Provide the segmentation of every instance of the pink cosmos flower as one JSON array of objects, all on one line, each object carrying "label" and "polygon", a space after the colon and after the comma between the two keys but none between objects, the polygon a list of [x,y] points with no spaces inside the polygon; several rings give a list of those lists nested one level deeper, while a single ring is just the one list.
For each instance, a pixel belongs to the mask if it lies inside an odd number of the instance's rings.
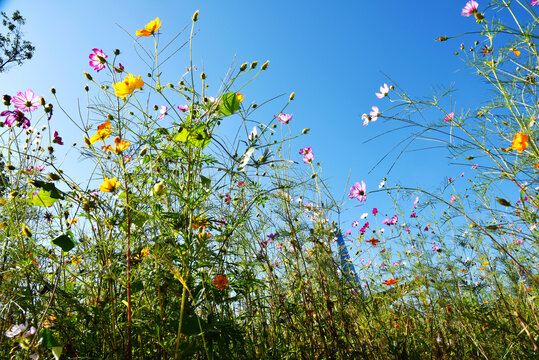
[{"label": "pink cosmos flower", "polygon": [[417,216],[416,212],[414,212],[409,216],[412,218],[416,218]]},{"label": "pink cosmos flower", "polygon": [[291,119],[292,119],[293,115],[291,114],[286,114],[280,113],[277,118],[278,122],[282,124],[288,124]]},{"label": "pink cosmos flower", "polygon": [[369,114],[371,118],[370,121],[374,122],[374,120],[375,122],[380,114],[379,108],[375,106],[372,106],[372,110]]},{"label": "pink cosmos flower", "polygon": [[17,125],[24,128],[25,129],[29,128],[30,124],[30,120],[26,118],[22,112],[18,110],[10,111],[7,110],[0,113],[0,116],[6,116],[6,118],[4,122],[4,126],[14,125],[17,121]]},{"label": "pink cosmos flower", "polygon": [[89,59],[90,59],[89,65],[91,66],[98,72],[105,68],[106,60],[107,56],[102,50],[95,48],[91,50],[95,53],[89,55]]},{"label": "pink cosmos flower", "polygon": [[470,1],[468,1],[464,8],[462,10],[461,15],[467,17],[474,15],[475,12],[477,12],[478,4],[476,1],[472,0]]},{"label": "pink cosmos flower", "polygon": [[444,121],[446,122],[449,122],[453,120],[454,116],[454,112],[452,112],[448,114],[444,117]]},{"label": "pink cosmos flower", "polygon": [[539,5],[539,0],[531,0],[531,1],[530,5],[533,6]]},{"label": "pink cosmos flower", "polygon": [[369,124],[370,120],[370,116],[365,113],[362,115],[363,125],[363,126],[367,126]]},{"label": "pink cosmos flower", "polygon": [[364,235],[366,231],[366,230],[369,226],[370,225],[369,222],[366,222],[362,227],[360,230],[361,235]]},{"label": "pink cosmos flower", "polygon": [[125,68],[124,67],[120,62],[118,65],[119,66],[114,68],[114,69],[116,73],[121,73],[123,72]]},{"label": "pink cosmos flower", "polygon": [[456,197],[455,196],[451,196],[450,201],[450,203],[452,203],[456,201]]},{"label": "pink cosmos flower", "polygon": [[359,224],[359,220],[358,222],[357,220],[353,222],[352,225],[353,227],[357,227]]},{"label": "pink cosmos flower", "polygon": [[361,181],[361,185],[358,181],[350,188],[349,198],[352,199],[357,198],[359,202],[365,201],[367,199],[366,192],[366,185],[364,181]]},{"label": "pink cosmos flower", "polygon": [[351,234],[352,230],[353,229],[349,229],[345,234],[345,236],[347,236]]},{"label": "pink cosmos flower", "polygon": [[36,172],[40,172],[45,170],[45,166],[43,164],[39,164],[35,166],[35,170]]},{"label": "pink cosmos flower", "polygon": [[314,157],[314,155],[312,151],[312,147],[305,147],[307,148],[300,149],[299,155],[303,155],[303,162],[306,163],[310,163],[313,161]]},{"label": "pink cosmos flower", "polygon": [[53,141],[51,142],[58,144],[58,145],[62,145],[64,144],[61,137],[59,135],[57,131],[54,131],[53,136]]},{"label": "pink cosmos flower", "polygon": [[373,208],[372,212],[374,216],[375,215],[378,213],[378,212],[377,208]]},{"label": "pink cosmos flower", "polygon": [[414,200],[413,204],[415,205],[416,204],[419,202],[419,197],[416,197]]},{"label": "pink cosmos flower", "polygon": [[186,105],[181,105],[177,107],[180,111],[185,112],[189,110],[189,107]]},{"label": "pink cosmos flower", "polygon": [[41,105],[41,96],[34,96],[34,92],[30,89],[27,89],[24,94],[22,92],[18,92],[16,96],[11,99],[15,107],[16,108],[24,112],[32,112],[37,109],[37,107]]},{"label": "pink cosmos flower", "polygon": [[390,89],[388,85],[385,82],[384,85],[380,87],[380,93],[376,93],[376,97],[379,99],[381,99],[388,95]]},{"label": "pink cosmos flower", "polygon": [[476,164],[474,164],[471,168],[471,169],[475,169],[473,170],[477,169],[478,165]]},{"label": "pink cosmos flower", "polygon": [[159,115],[158,120],[160,120],[164,119],[165,116],[168,115],[167,110],[168,112],[168,107],[164,105],[162,105],[159,111],[160,113],[160,117]]}]

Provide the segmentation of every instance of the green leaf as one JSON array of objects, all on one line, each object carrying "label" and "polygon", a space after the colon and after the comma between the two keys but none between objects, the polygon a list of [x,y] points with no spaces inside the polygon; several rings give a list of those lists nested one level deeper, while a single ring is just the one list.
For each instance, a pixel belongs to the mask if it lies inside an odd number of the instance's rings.
[{"label": "green leaf", "polygon": [[51,351],[55,359],[55,360],[59,360],[63,351],[63,347],[61,346],[56,346],[52,348]]},{"label": "green leaf", "polygon": [[201,125],[191,130],[187,139],[187,144],[195,147],[202,148],[206,147],[210,142],[211,138],[211,137],[206,131],[206,127],[205,125]]},{"label": "green leaf", "polygon": [[211,180],[208,178],[202,175],[200,175],[202,185],[205,189],[209,189],[211,184]]},{"label": "green leaf", "polygon": [[186,141],[189,134],[188,130],[184,128],[181,131],[174,136],[174,141]]},{"label": "green leaf", "polygon": [[61,347],[59,342],[55,339],[51,330],[49,329],[40,329],[42,330],[39,332],[38,339],[42,342],[40,343],[50,349],[54,348],[55,347]]},{"label": "green leaf", "polygon": [[224,94],[221,98],[221,104],[219,108],[221,114],[225,116],[231,115],[233,114],[240,109],[240,104],[238,99],[235,93],[234,92],[230,92],[226,94]]},{"label": "green leaf", "polygon": [[36,194],[32,192],[29,193],[29,198],[28,200],[29,204],[37,206],[48,207],[52,205],[57,201],[64,198],[59,190],[55,187],[54,183],[37,180],[34,180],[32,183],[41,190]]},{"label": "green leaf", "polygon": [[77,245],[73,239],[73,234],[69,231],[65,234],[63,234],[59,236],[52,240],[52,244],[59,246],[64,252],[68,252],[69,251]]}]

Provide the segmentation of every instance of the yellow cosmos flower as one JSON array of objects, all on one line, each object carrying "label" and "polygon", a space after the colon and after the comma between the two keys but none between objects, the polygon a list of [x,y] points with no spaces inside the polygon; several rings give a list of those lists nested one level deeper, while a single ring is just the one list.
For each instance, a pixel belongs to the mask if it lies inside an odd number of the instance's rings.
[{"label": "yellow cosmos flower", "polygon": [[109,178],[105,176],[104,182],[99,186],[100,191],[105,192],[109,192],[113,191],[119,187],[120,186],[120,182],[117,181],[117,178],[115,178],[109,179]]},{"label": "yellow cosmos flower", "polygon": [[139,89],[143,87],[144,83],[141,78],[141,76],[134,76],[130,74],[125,77],[124,81],[113,84],[115,91],[115,95],[123,99],[124,98],[131,94],[134,90]]},{"label": "yellow cosmos flower", "polygon": [[520,153],[524,151],[527,147],[528,145],[528,141],[529,137],[523,133],[517,133],[514,137],[514,138],[512,142],[511,150],[516,150]]},{"label": "yellow cosmos flower", "polygon": [[112,132],[111,126],[110,122],[106,122],[98,126],[98,130],[96,134],[92,136],[89,140],[91,144],[92,144],[100,140],[104,141],[105,139],[109,137]]},{"label": "yellow cosmos flower", "polygon": [[130,146],[130,142],[123,140],[118,137],[116,137],[114,141],[115,145],[114,147],[110,145],[106,146],[103,146],[100,148],[106,152],[108,151],[112,151],[117,154],[118,154],[124,151]]},{"label": "yellow cosmos flower", "polygon": [[157,16],[156,19],[155,19],[147,24],[144,29],[137,30],[136,33],[137,36],[150,36],[154,34],[161,26],[161,22]]},{"label": "yellow cosmos flower", "polygon": [[238,99],[238,100],[240,103],[244,100],[245,96],[240,93],[237,93],[236,96]]}]

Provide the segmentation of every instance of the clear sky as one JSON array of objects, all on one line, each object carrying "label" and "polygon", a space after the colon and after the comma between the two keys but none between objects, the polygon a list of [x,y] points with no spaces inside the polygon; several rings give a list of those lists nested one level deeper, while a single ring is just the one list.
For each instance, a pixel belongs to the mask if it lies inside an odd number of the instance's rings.
[{"label": "clear sky", "polygon": [[[25,35],[36,47],[35,57],[22,66],[0,75],[0,92],[12,94],[30,88],[50,99],[50,86],[55,87],[63,104],[75,115],[78,97],[85,104],[83,87],[87,82],[82,72],[93,72],[88,64],[88,55],[95,46],[111,55],[113,49],[119,48],[125,56],[122,61],[132,58],[133,41],[116,23],[132,34],[158,15],[164,23],[161,29],[163,39],[169,39],[190,22],[193,12],[200,9],[199,32],[195,41],[195,60],[204,64],[206,72],[215,83],[224,76],[231,63],[270,60],[270,68],[245,92],[249,101],[259,101],[284,93],[296,92],[296,99],[286,111],[295,114],[291,124],[294,134],[308,127],[312,133],[294,143],[298,147],[313,146],[315,161],[323,163],[322,177],[328,180],[337,198],[348,192],[347,179],[350,174],[350,183],[365,180],[368,190],[374,190],[385,175],[393,160],[384,161],[373,173],[367,173],[391,147],[406,136],[406,131],[383,135],[394,126],[380,120],[366,127],[362,126],[361,115],[377,104],[381,110],[390,105],[388,99],[378,100],[374,94],[384,82],[401,86],[413,95],[428,96],[434,87],[455,85],[457,91],[447,106],[447,113],[453,108],[459,111],[482,100],[485,89],[478,79],[454,53],[462,41],[468,46],[478,39],[472,35],[443,43],[433,40],[441,35],[454,35],[479,29],[472,18],[461,17],[460,12],[466,1],[432,1],[426,6],[424,1],[226,1],[109,1],[37,0],[21,1],[0,1],[3,12],[11,13],[18,8],[27,20]],[[463,168],[448,168],[447,151],[429,151],[405,153],[389,177],[391,183],[399,182],[412,186],[435,187],[449,176],[458,176]],[[81,142],[81,137],[60,112],[56,112],[52,126],[63,134],[65,143]],[[184,50],[163,69],[173,84],[184,73],[187,54]],[[379,204],[369,199],[368,208],[356,210],[351,219]],[[413,148],[432,146],[429,142],[418,142]],[[373,142],[363,143],[371,137],[377,137]],[[257,119],[259,123],[270,119]],[[383,73],[392,77],[389,81]],[[299,153],[296,160],[302,162]]]}]

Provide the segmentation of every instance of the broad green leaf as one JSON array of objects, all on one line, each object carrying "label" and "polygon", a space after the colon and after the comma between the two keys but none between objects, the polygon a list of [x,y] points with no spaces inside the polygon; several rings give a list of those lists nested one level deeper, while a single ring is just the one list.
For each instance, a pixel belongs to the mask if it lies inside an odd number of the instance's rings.
[{"label": "broad green leaf", "polygon": [[202,148],[206,147],[210,142],[211,138],[211,137],[206,131],[206,125],[202,125],[195,128],[190,131],[187,140],[187,144],[195,147]]},{"label": "broad green leaf", "polygon": [[64,252],[68,252],[69,251],[77,245],[73,239],[73,234],[70,232],[65,233],[67,234],[63,234],[59,236],[52,240],[53,244],[60,247]]},{"label": "broad green leaf", "polygon": [[59,190],[55,187],[54,183],[37,180],[33,180],[32,184],[41,190],[36,194],[30,191],[28,202],[32,205],[46,207],[53,205],[57,200],[63,199],[63,196]]},{"label": "broad green leaf", "polygon": [[231,115],[233,114],[240,109],[240,104],[238,99],[235,93],[234,92],[230,92],[226,94],[224,94],[221,98],[221,103],[219,109],[221,114],[225,116]]},{"label": "broad green leaf", "polygon": [[51,330],[49,329],[41,329],[39,333],[38,337],[41,342],[41,344],[50,349],[54,348],[55,347],[60,347],[61,349],[60,343],[55,339]]},{"label": "broad green leaf", "polygon": [[188,130],[184,128],[181,131],[174,136],[174,141],[186,141],[189,134]]},{"label": "broad green leaf", "polygon": [[208,178],[202,175],[200,175],[202,186],[207,189],[209,189],[211,184],[211,180]]}]

